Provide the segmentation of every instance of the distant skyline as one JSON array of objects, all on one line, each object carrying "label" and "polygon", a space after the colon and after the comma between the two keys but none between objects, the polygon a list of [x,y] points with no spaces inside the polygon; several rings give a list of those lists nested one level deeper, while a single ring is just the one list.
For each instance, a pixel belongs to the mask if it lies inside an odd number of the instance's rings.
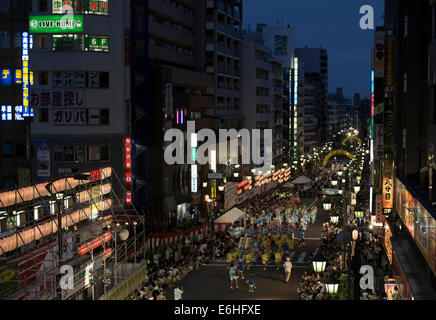
[{"label": "distant skyline", "polygon": [[369,97],[370,85],[371,50],[374,40],[374,30],[363,30],[359,28],[360,15],[359,10],[362,5],[371,5],[374,9],[375,27],[383,25],[384,1],[380,0],[353,0],[349,1],[339,0],[332,0],[328,1],[322,0],[243,0],[243,26],[246,30],[249,24],[254,32],[257,23],[264,23],[270,25],[290,25],[294,30],[294,48],[309,47],[321,47],[327,50],[329,66],[328,71],[329,82],[328,93],[336,92],[336,87],[342,87],[345,97],[352,98],[355,93],[360,93],[362,98]]}]

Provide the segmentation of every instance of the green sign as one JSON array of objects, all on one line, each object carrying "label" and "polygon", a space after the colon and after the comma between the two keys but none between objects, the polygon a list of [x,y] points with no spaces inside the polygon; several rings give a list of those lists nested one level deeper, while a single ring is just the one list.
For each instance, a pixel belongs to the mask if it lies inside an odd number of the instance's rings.
[{"label": "green sign", "polygon": [[92,51],[109,51],[109,38],[106,36],[88,36],[87,46],[87,50]]},{"label": "green sign", "polygon": [[29,16],[29,32],[32,33],[79,33],[83,32],[83,15],[49,15],[45,16]]},{"label": "green sign", "polygon": [[191,158],[193,161],[197,161],[197,149],[196,147],[192,147],[191,150]]}]

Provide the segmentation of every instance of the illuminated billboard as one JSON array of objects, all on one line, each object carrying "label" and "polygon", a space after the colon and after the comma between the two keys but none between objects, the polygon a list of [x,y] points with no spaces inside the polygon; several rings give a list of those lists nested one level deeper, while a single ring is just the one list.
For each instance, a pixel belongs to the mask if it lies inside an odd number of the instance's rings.
[{"label": "illuminated billboard", "polygon": [[46,15],[42,16],[29,16],[29,32],[32,33],[79,33],[83,32],[83,15]]}]

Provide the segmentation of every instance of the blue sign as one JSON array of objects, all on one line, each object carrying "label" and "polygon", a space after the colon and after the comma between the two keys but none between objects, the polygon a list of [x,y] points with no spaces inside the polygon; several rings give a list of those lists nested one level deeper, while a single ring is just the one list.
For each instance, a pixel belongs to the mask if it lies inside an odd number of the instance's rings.
[{"label": "blue sign", "polygon": [[11,69],[0,69],[1,73],[0,74],[0,84],[3,85],[11,85],[12,81]]},{"label": "blue sign", "polygon": [[1,120],[4,121],[12,121],[12,106],[10,105],[2,105],[1,108]]},{"label": "blue sign", "polygon": [[30,117],[29,89],[29,36],[28,32],[23,32],[22,35],[22,89],[23,105],[23,117]]},{"label": "blue sign", "polygon": [[24,120],[23,113],[23,107],[21,106],[15,106],[15,120],[20,121]]}]

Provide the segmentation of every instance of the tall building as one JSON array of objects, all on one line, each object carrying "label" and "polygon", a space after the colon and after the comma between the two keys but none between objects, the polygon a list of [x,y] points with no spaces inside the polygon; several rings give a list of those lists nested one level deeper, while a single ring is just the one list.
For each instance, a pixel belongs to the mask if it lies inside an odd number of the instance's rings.
[{"label": "tall building", "polygon": [[242,73],[242,79],[241,98],[242,106],[241,111],[244,118],[244,128],[250,129],[271,129],[273,140],[273,163],[282,161],[283,151],[285,145],[283,137],[283,112],[282,108],[283,104],[282,65],[280,60],[272,57],[271,50],[263,45],[263,41],[259,38],[259,33],[253,32],[244,32],[244,39],[242,43],[241,69]]},{"label": "tall building", "polygon": [[344,97],[343,94],[342,88],[338,87],[336,93],[337,94],[328,94],[328,110],[326,122],[327,128],[327,135],[332,136],[339,131],[344,130],[348,130],[349,127],[353,127],[353,122],[354,114],[352,105],[351,100]]},{"label": "tall building", "polygon": [[[131,28],[131,15],[129,3],[110,1],[89,2],[85,7],[82,2],[34,0],[29,19],[29,31],[33,36],[34,47],[30,52],[30,67],[34,74],[35,83],[30,93],[30,104],[35,110],[35,118],[31,125],[31,140],[34,150],[32,165],[34,179],[38,181],[61,177],[79,171],[87,171],[104,166],[112,166],[117,174],[125,179],[125,191],[120,189],[116,191],[120,200],[131,205],[132,180],[131,170],[132,152],[130,108],[131,93],[130,80],[129,49],[125,45],[128,35],[126,31]],[[70,21],[70,27],[58,27],[48,28],[49,24],[45,21]]]},{"label": "tall building", "polygon": [[275,26],[263,24],[257,24],[256,31],[264,42],[264,45],[268,48],[272,50],[272,56],[280,61],[282,65],[282,75],[283,101],[282,110],[283,124],[282,128],[283,132],[282,136],[284,143],[283,142],[284,153],[282,159],[284,163],[289,162],[294,155],[295,150],[294,127],[294,116],[301,113],[295,112],[293,102],[294,104],[294,98],[293,91],[295,87],[294,82],[293,70],[294,56],[294,31],[289,25],[285,26]]},{"label": "tall building", "polygon": [[[215,109],[216,99],[225,99],[221,96],[216,98],[216,81],[239,86],[239,80],[233,82],[233,71],[230,67],[239,59],[230,59],[228,66],[232,73],[231,77],[224,73],[225,81],[215,74],[206,72],[210,55],[219,60],[227,60],[226,49],[218,55],[217,50],[222,47],[221,41],[211,52],[205,50],[210,37],[222,40],[226,46],[231,44],[232,55],[239,45],[234,45],[233,34],[229,36],[207,29],[209,16],[220,17],[217,25],[223,21],[227,24],[227,19],[237,20],[238,15],[231,10],[228,17],[227,10],[221,11],[221,6],[209,8],[211,2],[197,1],[176,1],[152,0],[148,3],[148,25],[150,69],[149,75],[150,83],[150,106],[157,106],[150,109],[150,165],[153,169],[150,173],[150,182],[153,187],[150,190],[150,213],[154,220],[167,225],[176,223],[177,207],[202,204],[200,192],[191,192],[190,166],[185,164],[167,165],[164,160],[164,148],[172,142],[164,141],[164,132],[171,128],[177,128],[183,131],[186,139],[187,121],[195,121],[196,130],[215,127]],[[232,99],[231,108],[239,104],[239,98]],[[233,95],[233,90],[225,90],[225,94]]]},{"label": "tall building", "polygon": [[387,253],[393,270],[393,277],[399,285],[401,298],[410,299],[436,299],[436,266],[434,232],[436,221],[435,195],[433,189],[436,181],[434,176],[435,114],[434,93],[435,89],[435,1],[385,0],[385,28],[377,28],[375,35],[375,44],[372,74],[372,88],[374,88],[371,107],[373,119],[372,132],[373,143],[371,156],[374,161],[374,184],[376,221],[383,226]]},{"label": "tall building", "polygon": [[241,128],[243,120],[241,114],[241,59],[242,19],[242,0],[206,0],[205,3],[206,22],[205,26],[206,30],[206,71],[213,76],[214,86],[214,103],[216,107],[213,114],[216,118],[215,129],[224,128]]},{"label": "tall building", "polygon": [[325,142],[328,138],[327,125],[327,112],[328,74],[328,59],[327,50],[320,48],[295,48],[295,56],[298,57],[300,63],[304,63],[304,121],[304,139],[305,151],[308,151],[313,144],[317,144]]},{"label": "tall building", "polygon": [[30,1],[13,1],[7,0],[0,2],[0,106],[1,110],[0,127],[0,189],[6,189],[26,185],[31,183],[31,172],[30,123],[30,117],[23,117],[22,111],[23,101],[22,66],[22,33],[28,29],[28,14],[32,7]]}]

